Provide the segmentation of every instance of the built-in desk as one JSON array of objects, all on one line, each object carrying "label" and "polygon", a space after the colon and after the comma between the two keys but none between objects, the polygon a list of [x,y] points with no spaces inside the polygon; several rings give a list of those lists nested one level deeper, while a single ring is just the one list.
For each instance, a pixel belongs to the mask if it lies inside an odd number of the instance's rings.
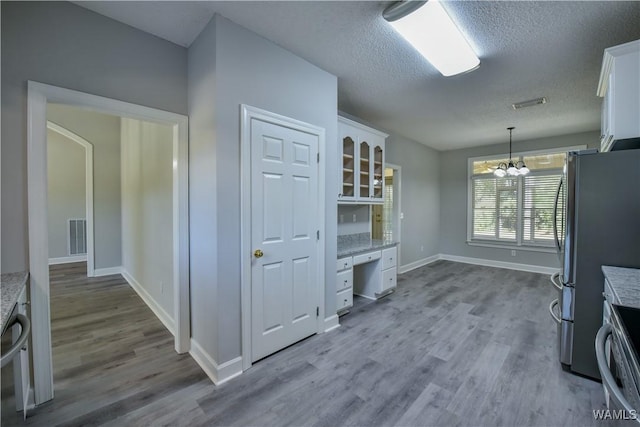
[{"label": "built-in desk", "polygon": [[343,244],[338,246],[336,297],[338,315],[345,314],[353,306],[353,294],[372,299],[377,299],[387,295],[395,290],[397,274],[397,253],[396,242],[380,240],[371,240],[366,243],[359,242],[351,244]]}]

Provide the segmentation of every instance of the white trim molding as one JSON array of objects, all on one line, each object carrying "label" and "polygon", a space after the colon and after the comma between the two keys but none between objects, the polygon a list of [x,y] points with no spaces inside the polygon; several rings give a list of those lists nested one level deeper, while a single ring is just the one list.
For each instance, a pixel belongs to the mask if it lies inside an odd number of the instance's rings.
[{"label": "white trim molding", "polygon": [[[279,126],[285,127],[317,136],[319,156],[318,169],[318,210],[322,215],[325,211],[325,201],[326,193],[325,189],[326,159],[326,142],[325,129],[317,126],[248,105],[240,104],[240,136],[241,218],[241,321],[242,347],[242,367],[244,371],[251,367],[252,342],[251,333],[251,231],[251,120],[256,119]],[[320,214],[318,221],[319,242],[317,246],[317,286],[315,298],[319,311],[317,321],[317,333],[324,333],[325,301],[324,289],[325,277],[325,222]]]},{"label": "white trim molding", "polygon": [[138,295],[153,312],[169,331],[175,336],[175,328],[174,321],[172,318],[161,306],[128,271],[122,268],[121,276],[125,279]]},{"label": "white trim molding", "polygon": [[439,259],[444,260],[464,263],[478,265],[522,271],[545,274],[551,275],[558,271],[558,268],[547,267],[543,266],[528,264],[516,263],[484,259],[451,255],[445,254],[439,254]]},{"label": "white trim molding", "polygon": [[117,267],[112,267],[96,269],[94,271],[94,277],[100,277],[118,274],[122,274],[122,267],[120,266],[115,266]]},{"label": "white trim molding", "polygon": [[336,314],[333,315],[324,319],[324,331],[322,332],[329,332],[336,329],[340,326],[339,321],[339,316]]},{"label": "white trim molding", "polygon": [[87,255],[78,255],[76,256],[59,257],[53,258],[49,258],[48,263],[50,265],[68,264],[69,263],[83,262],[87,261]]},{"label": "white trim molding", "polygon": [[28,81],[27,90],[27,152],[28,196],[28,226],[31,305],[35,402],[36,406],[54,397],[51,343],[50,299],[48,261],[47,180],[47,158],[46,141],[47,121],[46,107],[48,102],[65,104],[103,113],[173,126],[174,142],[173,206],[174,266],[173,288],[174,292],[175,348],[178,353],[188,352],[190,345],[189,260],[188,197],[188,118],[182,115],[90,94],[36,82]]},{"label": "white trim molding", "polygon": [[408,272],[421,267],[432,263],[440,259],[440,255],[438,254],[432,256],[418,260],[414,262],[400,266],[397,273],[402,274]]},{"label": "white trim molding", "polygon": [[243,368],[242,357],[237,357],[220,365],[192,338],[189,353],[212,381],[216,385],[220,385],[242,374]]},{"label": "white trim molding", "polygon": [[492,267],[544,274],[550,275],[558,271],[558,268],[529,264],[516,263],[477,258],[445,254],[438,254],[404,265],[399,268],[399,274],[403,274],[413,270],[432,263],[439,260],[443,260]]},{"label": "white trim molding", "polygon": [[53,122],[47,120],[47,129],[57,133],[62,136],[82,146],[85,152],[85,215],[87,223],[86,225],[87,229],[86,243],[87,255],[84,257],[87,262],[87,277],[94,277],[94,264],[95,260],[94,255],[95,251],[94,244],[94,199],[93,190],[94,186],[93,180],[94,176],[93,169],[93,145],[85,139],[71,131]]}]

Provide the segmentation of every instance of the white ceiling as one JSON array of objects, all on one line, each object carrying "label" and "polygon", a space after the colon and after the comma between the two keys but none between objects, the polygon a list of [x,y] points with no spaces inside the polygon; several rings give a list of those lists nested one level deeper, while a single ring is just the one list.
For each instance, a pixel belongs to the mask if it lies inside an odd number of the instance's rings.
[{"label": "white ceiling", "polygon": [[[74,2],[94,11],[183,46],[189,46],[215,12],[259,34],[338,77],[338,97],[340,109],[393,132],[440,150],[491,144],[508,140],[507,126],[516,126],[513,141],[599,129],[601,99],[595,95],[604,48],[640,38],[640,2],[596,1],[579,2],[521,1],[454,1],[445,3],[448,12],[468,36],[481,60],[481,68],[468,74],[445,78],[398,36],[380,15],[390,1],[215,2],[207,1],[189,2],[155,1],[127,2]],[[511,103],[547,96],[548,104],[513,111]]]}]

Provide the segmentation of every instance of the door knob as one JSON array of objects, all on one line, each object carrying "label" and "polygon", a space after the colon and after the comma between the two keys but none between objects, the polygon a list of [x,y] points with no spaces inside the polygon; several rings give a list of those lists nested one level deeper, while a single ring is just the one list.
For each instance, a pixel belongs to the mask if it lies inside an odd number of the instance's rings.
[{"label": "door knob", "polygon": [[261,249],[256,249],[258,250],[255,250],[254,255],[256,258],[260,258],[264,255],[263,251],[259,250]]}]

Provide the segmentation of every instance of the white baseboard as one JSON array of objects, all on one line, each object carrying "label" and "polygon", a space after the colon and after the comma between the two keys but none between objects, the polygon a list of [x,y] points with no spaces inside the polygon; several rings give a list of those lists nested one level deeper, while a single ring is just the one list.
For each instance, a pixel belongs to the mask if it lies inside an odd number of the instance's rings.
[{"label": "white baseboard", "polygon": [[440,259],[440,253],[435,255],[431,256],[411,263],[400,266],[398,270],[399,275],[407,272],[429,264],[434,262]]},{"label": "white baseboard", "polygon": [[502,261],[489,260],[485,259],[459,256],[444,254],[439,254],[439,259],[470,264],[478,265],[501,268],[530,272],[545,274],[551,275],[559,270],[556,268],[548,267],[536,265],[506,262]]},{"label": "white baseboard", "polygon": [[122,269],[121,265],[116,267],[104,268],[94,269],[94,273],[93,277],[98,277],[111,275],[118,274],[122,274]]},{"label": "white baseboard", "polygon": [[324,319],[324,332],[328,332],[338,328],[340,326],[339,321],[339,317],[336,313],[334,315]]},{"label": "white baseboard", "polygon": [[68,263],[83,262],[87,261],[87,255],[85,254],[86,255],[69,256],[65,257],[49,258],[48,260],[48,264],[51,265],[66,264]]},{"label": "white baseboard", "polygon": [[231,360],[218,365],[216,361],[192,338],[191,341],[191,347],[189,353],[192,357],[209,377],[215,385],[220,385],[242,374],[242,357],[237,357]]},{"label": "white baseboard", "polygon": [[122,268],[121,274],[124,278],[159,319],[171,333],[171,334],[175,336],[175,325],[173,319],[140,284],[130,273]]}]

